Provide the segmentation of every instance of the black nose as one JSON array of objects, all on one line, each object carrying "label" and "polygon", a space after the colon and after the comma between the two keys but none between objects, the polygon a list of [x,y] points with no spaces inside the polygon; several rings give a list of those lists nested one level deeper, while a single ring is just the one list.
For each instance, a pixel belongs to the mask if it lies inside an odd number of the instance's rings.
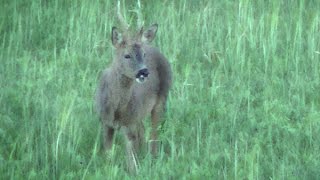
[{"label": "black nose", "polygon": [[142,76],[144,77],[148,77],[149,73],[148,69],[146,68],[139,70],[137,76],[136,74],[136,78],[138,78]]}]

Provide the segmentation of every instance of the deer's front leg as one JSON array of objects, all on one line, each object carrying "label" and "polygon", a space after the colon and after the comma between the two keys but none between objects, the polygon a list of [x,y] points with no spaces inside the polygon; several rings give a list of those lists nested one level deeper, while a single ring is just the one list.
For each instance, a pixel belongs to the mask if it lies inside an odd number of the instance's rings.
[{"label": "deer's front leg", "polygon": [[107,125],[104,125],[103,134],[103,149],[107,151],[111,149],[113,144],[113,139],[115,131],[115,129],[114,128]]}]

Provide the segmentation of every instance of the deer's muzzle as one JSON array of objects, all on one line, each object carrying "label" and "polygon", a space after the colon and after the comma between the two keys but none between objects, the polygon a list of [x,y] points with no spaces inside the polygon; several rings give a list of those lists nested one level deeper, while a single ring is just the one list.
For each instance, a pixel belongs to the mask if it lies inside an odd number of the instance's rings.
[{"label": "deer's muzzle", "polygon": [[149,74],[149,72],[147,68],[146,68],[139,70],[136,76],[136,80],[138,83],[142,83],[146,80],[144,79],[147,78]]}]

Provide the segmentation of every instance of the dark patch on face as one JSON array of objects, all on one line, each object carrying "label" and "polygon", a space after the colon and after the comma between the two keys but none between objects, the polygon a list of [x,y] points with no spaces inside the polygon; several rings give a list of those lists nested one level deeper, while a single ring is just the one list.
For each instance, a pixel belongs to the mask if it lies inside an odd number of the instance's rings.
[{"label": "dark patch on face", "polygon": [[136,49],[140,49],[141,47],[141,45],[136,43],[132,46]]},{"label": "dark patch on face", "polygon": [[135,43],[134,45],[133,43],[133,50],[135,53],[136,59],[138,62],[142,62],[143,60],[143,54],[142,49],[140,44]]}]

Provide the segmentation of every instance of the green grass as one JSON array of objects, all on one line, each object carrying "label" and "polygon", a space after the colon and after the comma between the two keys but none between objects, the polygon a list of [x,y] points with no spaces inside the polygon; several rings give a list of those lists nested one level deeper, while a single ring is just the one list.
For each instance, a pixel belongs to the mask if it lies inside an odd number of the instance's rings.
[{"label": "green grass", "polygon": [[[157,160],[153,160],[148,153],[140,158],[141,168],[136,178],[141,179],[202,179],[207,176],[213,179],[318,179],[320,175],[320,8],[320,2],[315,0],[287,1],[242,0],[230,1],[193,1],[183,0],[158,2],[151,2],[144,0],[142,12],[147,26],[157,21],[159,28],[155,43],[171,62],[174,75],[174,83],[169,99],[167,111],[160,138],[163,143],[162,152]],[[0,154],[0,179],[130,179],[125,169],[125,153],[121,135],[117,135],[111,154],[100,153],[100,124],[93,107],[93,98],[100,73],[110,62],[112,57],[112,48],[110,40],[111,27],[118,24],[115,18],[115,1],[32,1],[15,0],[1,2],[0,13]],[[136,2],[123,3],[123,12],[130,23],[135,24],[136,14],[130,11],[136,8]]]}]

